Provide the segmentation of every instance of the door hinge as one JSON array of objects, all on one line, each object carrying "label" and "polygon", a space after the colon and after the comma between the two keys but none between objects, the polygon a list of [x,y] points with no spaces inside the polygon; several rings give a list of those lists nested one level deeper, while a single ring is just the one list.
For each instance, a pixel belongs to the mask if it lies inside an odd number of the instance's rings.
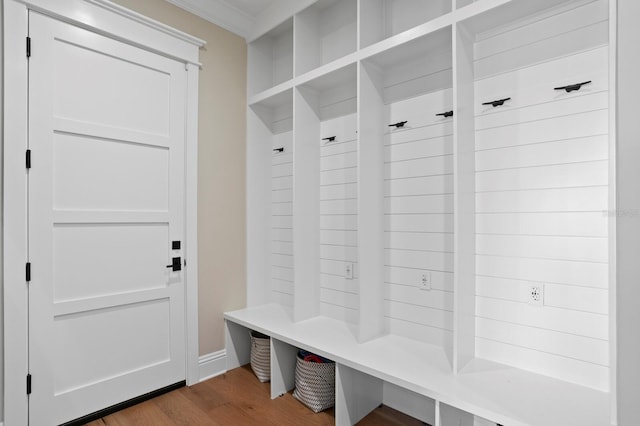
[{"label": "door hinge", "polygon": [[32,38],[28,37],[26,39],[26,55],[28,59],[31,55],[31,39]]},{"label": "door hinge", "polygon": [[26,387],[27,395],[30,395],[32,392],[32,378],[31,374],[27,374],[26,381]]},{"label": "door hinge", "polygon": [[31,263],[29,262],[26,263],[26,268],[25,272],[26,276],[26,281],[29,282],[31,281]]},{"label": "door hinge", "polygon": [[26,151],[26,168],[29,169],[31,168],[31,151],[32,150],[28,149]]}]

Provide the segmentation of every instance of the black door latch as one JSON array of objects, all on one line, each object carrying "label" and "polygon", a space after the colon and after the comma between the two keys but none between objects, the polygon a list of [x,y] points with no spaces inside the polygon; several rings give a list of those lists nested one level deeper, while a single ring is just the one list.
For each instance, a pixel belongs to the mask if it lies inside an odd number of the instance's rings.
[{"label": "black door latch", "polygon": [[171,268],[173,272],[177,271],[181,271],[181,265],[182,267],[181,258],[179,257],[173,257],[172,260],[172,264],[166,266],[167,268]]}]

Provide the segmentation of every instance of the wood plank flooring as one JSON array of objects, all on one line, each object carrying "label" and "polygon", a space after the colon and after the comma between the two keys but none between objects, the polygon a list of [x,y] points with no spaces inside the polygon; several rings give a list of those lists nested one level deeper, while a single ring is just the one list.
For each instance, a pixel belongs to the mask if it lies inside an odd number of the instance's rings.
[{"label": "wood plank flooring", "polygon": [[[268,383],[260,383],[253,374],[249,365],[229,371],[225,374],[190,387],[182,388],[89,423],[88,426],[152,426],[186,426],[231,425],[235,426],[248,425],[298,426],[302,425],[321,426],[334,424],[334,413],[332,409],[316,414],[300,403],[290,393],[271,401]],[[364,426],[423,425],[423,423],[387,407],[380,407],[358,424]]]}]

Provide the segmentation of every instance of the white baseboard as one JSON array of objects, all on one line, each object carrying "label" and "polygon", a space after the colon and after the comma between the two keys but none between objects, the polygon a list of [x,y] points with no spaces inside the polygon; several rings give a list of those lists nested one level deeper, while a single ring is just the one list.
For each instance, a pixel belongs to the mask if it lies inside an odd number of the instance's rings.
[{"label": "white baseboard", "polygon": [[199,373],[199,381],[201,382],[225,373],[226,371],[226,350],[222,350],[207,354],[199,357],[198,367]]}]

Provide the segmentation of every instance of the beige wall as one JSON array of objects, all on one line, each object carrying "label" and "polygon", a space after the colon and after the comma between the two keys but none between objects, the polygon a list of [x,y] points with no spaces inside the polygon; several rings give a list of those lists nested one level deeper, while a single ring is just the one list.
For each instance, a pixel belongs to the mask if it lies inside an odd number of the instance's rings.
[{"label": "beige wall", "polygon": [[200,52],[202,67],[199,83],[198,233],[199,265],[199,354],[203,355],[225,348],[222,312],[243,307],[246,299],[245,248],[245,217],[246,213],[245,192],[246,50],[246,43],[244,39],[162,0],[115,0],[116,3],[204,40],[208,43]]}]

